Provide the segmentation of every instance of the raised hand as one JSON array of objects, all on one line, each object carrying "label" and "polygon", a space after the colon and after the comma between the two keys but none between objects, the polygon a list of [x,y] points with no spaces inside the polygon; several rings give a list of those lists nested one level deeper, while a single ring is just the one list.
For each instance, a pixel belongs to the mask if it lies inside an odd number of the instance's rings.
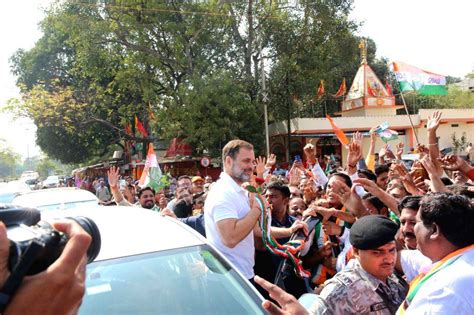
[{"label": "raised hand", "polygon": [[119,179],[120,177],[119,172],[119,168],[114,166],[111,166],[107,173],[109,185],[112,187],[118,187]]},{"label": "raised hand", "polygon": [[399,142],[396,147],[396,156],[398,160],[401,160],[404,149],[404,144],[403,142]]},{"label": "raised hand", "polygon": [[455,171],[459,170],[465,173],[467,173],[468,170],[469,172],[470,167],[468,163],[457,155],[448,155],[441,159],[441,160],[443,167],[447,170],[451,171]]},{"label": "raised hand", "polygon": [[277,158],[275,154],[274,155],[273,153],[268,156],[267,161],[265,167],[265,168],[270,169],[276,164],[276,158]]},{"label": "raised hand", "polygon": [[255,163],[255,168],[257,176],[257,177],[262,178],[263,176],[264,170],[265,172],[266,158],[264,157],[260,156],[256,158]]},{"label": "raised hand", "polygon": [[437,178],[441,178],[444,172],[441,166],[441,163],[437,160],[432,159],[428,156],[426,156],[420,160],[421,163],[427,172],[430,178],[437,177]]},{"label": "raised hand", "polygon": [[351,142],[349,145],[349,149],[347,158],[347,162],[349,167],[352,168],[356,167],[357,164],[360,159],[362,159],[362,153],[361,146],[355,142]]},{"label": "raised hand", "polygon": [[353,134],[352,142],[353,142],[357,144],[362,148],[363,140],[363,138],[362,134],[358,131]]},{"label": "raised hand", "polygon": [[313,144],[312,143],[308,143],[304,146],[303,150],[305,154],[306,158],[306,160],[310,162],[311,164],[315,164],[317,162],[315,148]]},{"label": "raised hand", "polygon": [[255,276],[254,281],[266,290],[271,298],[279,304],[277,305],[272,302],[268,300],[262,301],[262,306],[268,314],[273,315],[305,315],[309,313],[306,310],[298,301],[295,297],[289,294],[276,285],[273,284],[258,276]]},{"label": "raised hand", "polygon": [[430,132],[436,132],[440,124],[442,113],[441,111],[434,111],[432,115],[428,116],[427,127],[427,131]]}]

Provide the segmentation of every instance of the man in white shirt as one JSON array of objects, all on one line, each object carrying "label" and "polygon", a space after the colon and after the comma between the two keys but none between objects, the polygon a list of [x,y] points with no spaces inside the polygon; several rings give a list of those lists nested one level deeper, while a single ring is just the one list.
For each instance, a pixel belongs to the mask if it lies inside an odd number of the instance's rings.
[{"label": "man in white shirt", "polygon": [[[254,276],[253,268],[255,251],[254,244],[254,228],[256,228],[255,234],[260,232],[256,224],[261,214],[261,210],[253,194],[249,195],[245,189],[240,186],[244,183],[250,181],[254,168],[255,157],[252,144],[242,140],[232,140],[223,147],[222,158],[224,170],[221,174],[219,179],[211,188],[206,199],[204,209],[206,236],[211,243],[232,262],[247,279],[252,280]],[[290,228],[272,228],[272,234],[275,238],[288,237],[296,230],[305,226],[302,222],[297,222]]]},{"label": "man in white shirt", "polygon": [[[474,207],[468,198],[463,196],[446,194],[432,194],[424,197],[421,201],[421,205],[416,217],[416,222],[414,230],[418,247],[422,254],[432,260],[433,265],[425,270],[419,270],[419,281],[413,281],[406,299],[398,314],[474,314],[474,292],[473,288],[474,280]],[[410,262],[404,261],[404,270],[416,269],[418,266],[410,266]],[[412,260],[415,264],[417,260]]]}]

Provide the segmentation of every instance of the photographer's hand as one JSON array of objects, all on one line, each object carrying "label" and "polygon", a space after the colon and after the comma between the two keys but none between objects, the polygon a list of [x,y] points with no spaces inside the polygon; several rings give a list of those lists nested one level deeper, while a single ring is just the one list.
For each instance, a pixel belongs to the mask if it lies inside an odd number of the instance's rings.
[{"label": "photographer's hand", "polygon": [[[87,257],[86,253],[91,241],[91,236],[84,231],[78,224],[70,220],[63,220],[53,223],[54,228],[68,235],[69,239],[60,257],[44,271],[33,276],[25,277],[20,287],[12,298],[4,313],[7,314],[75,314],[80,306],[85,290],[86,264]],[[7,256],[3,255],[8,252],[8,248],[9,244],[3,224],[0,224],[0,254],[2,254],[0,261],[0,271],[4,272],[7,268]]]}]

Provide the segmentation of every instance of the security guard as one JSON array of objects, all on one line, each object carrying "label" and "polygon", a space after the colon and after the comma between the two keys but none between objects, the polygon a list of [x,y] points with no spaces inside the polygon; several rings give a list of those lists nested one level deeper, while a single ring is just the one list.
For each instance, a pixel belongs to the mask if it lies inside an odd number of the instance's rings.
[{"label": "security guard", "polygon": [[377,215],[369,215],[357,220],[350,230],[350,239],[357,261],[354,267],[340,272],[331,279],[327,281],[317,300],[309,310],[309,314],[394,314],[406,295],[408,286],[404,280],[399,278],[393,274],[397,255],[395,240],[395,235],[398,229],[398,225],[385,216]]}]

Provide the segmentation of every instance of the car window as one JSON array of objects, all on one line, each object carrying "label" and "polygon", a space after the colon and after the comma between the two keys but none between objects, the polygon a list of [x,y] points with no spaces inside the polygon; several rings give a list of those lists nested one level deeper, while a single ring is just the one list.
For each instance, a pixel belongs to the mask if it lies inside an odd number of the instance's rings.
[{"label": "car window", "polygon": [[207,245],[202,245],[121,258],[91,263],[87,268],[86,293],[79,314],[263,314],[260,297],[250,288],[250,284],[243,279],[228,265]]}]

